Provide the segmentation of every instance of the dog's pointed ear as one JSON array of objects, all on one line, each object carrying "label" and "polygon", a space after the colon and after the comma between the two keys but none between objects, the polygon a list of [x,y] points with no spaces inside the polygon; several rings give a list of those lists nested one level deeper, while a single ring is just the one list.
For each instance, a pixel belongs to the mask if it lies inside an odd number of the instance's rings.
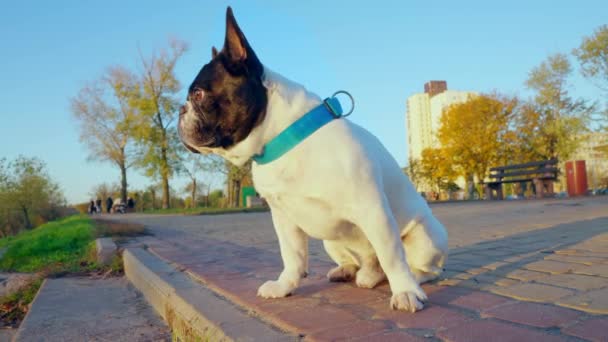
[{"label": "dog's pointed ear", "polygon": [[231,61],[236,63],[243,62],[249,70],[251,72],[260,76],[263,75],[263,66],[258,59],[255,53],[251,47],[237,23],[232,10],[228,5],[226,17],[226,33],[224,49]]},{"label": "dog's pointed ear", "polygon": [[215,58],[218,54],[218,52],[216,48],[214,47],[212,47],[212,58]]},{"label": "dog's pointed ear", "polygon": [[238,25],[235,18],[231,7],[228,5],[226,16],[226,28],[225,45],[224,47],[233,61],[244,61],[248,56],[248,49],[249,45],[244,35]]}]

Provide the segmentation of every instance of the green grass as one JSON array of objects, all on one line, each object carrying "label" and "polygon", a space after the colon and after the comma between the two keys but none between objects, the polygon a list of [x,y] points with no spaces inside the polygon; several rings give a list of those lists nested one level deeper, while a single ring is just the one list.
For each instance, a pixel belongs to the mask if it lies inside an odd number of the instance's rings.
[{"label": "green grass", "polygon": [[87,217],[78,215],[44,224],[34,229],[23,232],[15,236],[0,239],[0,246],[7,249],[0,261],[0,270],[5,271],[30,272],[40,272],[35,279],[17,291],[0,298],[0,325],[5,326],[17,327],[29,309],[29,305],[33,300],[40,287],[45,276],[54,276],[72,272],[82,272],[88,270],[100,269],[94,261],[95,250],[94,237],[94,222]]},{"label": "green grass", "polygon": [[0,326],[18,326],[28,310],[28,306],[36,294],[44,277],[49,276],[53,277],[69,274],[82,274],[101,273],[117,275],[122,274],[124,270],[122,259],[118,254],[114,256],[110,265],[101,267],[96,261],[96,253],[95,238],[99,237],[126,238],[146,234],[143,225],[125,223],[93,220],[83,215],[76,215],[61,220],[50,222],[34,229],[12,237],[0,239],[0,248],[7,248],[6,252],[0,260],[0,271],[39,272],[36,279],[15,293],[11,293],[0,299]]},{"label": "green grass", "polygon": [[258,212],[262,212],[270,210],[265,207],[241,208],[219,208],[201,207],[196,208],[181,208],[159,209],[144,211],[145,214],[172,214],[195,215],[211,215],[222,214],[237,213]]},{"label": "green grass", "polygon": [[78,215],[47,223],[32,230],[24,232],[16,236],[0,239],[0,247],[6,247],[7,251],[0,261],[0,270],[22,272],[38,272],[49,268],[67,271],[80,269],[83,261],[88,259],[94,246],[93,241],[95,237],[93,222],[88,217]]}]

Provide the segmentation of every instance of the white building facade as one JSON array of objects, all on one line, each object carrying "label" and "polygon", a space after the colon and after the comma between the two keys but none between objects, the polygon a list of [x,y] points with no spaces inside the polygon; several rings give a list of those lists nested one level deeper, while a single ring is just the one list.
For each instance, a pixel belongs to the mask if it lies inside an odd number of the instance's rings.
[{"label": "white building facade", "polygon": [[408,150],[410,159],[417,160],[421,158],[422,151],[427,148],[436,148],[440,146],[436,136],[440,126],[442,113],[448,107],[453,104],[465,102],[469,97],[477,95],[477,92],[448,90],[446,81],[429,81],[425,86],[425,92],[412,95],[407,100],[407,111],[406,115],[407,135]]}]

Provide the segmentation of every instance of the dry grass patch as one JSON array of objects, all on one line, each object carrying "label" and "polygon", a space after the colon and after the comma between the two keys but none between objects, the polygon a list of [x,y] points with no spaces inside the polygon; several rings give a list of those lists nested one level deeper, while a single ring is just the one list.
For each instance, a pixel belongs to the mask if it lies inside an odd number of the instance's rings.
[{"label": "dry grass patch", "polygon": [[112,221],[100,219],[95,219],[95,233],[97,237],[134,237],[138,236],[147,235],[145,228],[143,225],[135,223],[119,222]]},{"label": "dry grass patch", "polygon": [[33,280],[19,290],[0,299],[0,327],[11,327],[15,328],[19,326],[20,323],[28,312],[30,304],[36,295],[42,283],[43,279],[40,278]]}]

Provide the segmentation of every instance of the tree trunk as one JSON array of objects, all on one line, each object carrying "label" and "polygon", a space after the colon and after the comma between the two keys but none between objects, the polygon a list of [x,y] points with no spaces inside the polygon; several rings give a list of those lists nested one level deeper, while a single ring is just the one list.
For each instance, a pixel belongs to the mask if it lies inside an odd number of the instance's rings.
[{"label": "tree trunk", "polygon": [[233,187],[234,189],[234,181],[229,177],[227,183],[227,185],[226,194],[228,198],[227,200],[227,204],[225,204],[229,207],[232,207],[234,201],[233,200],[233,196],[234,192]]},{"label": "tree trunk", "polygon": [[126,168],[124,164],[120,164],[121,178],[121,203],[125,203],[126,205],[127,197],[127,175]]},{"label": "tree trunk", "polygon": [[233,207],[239,207],[240,201],[240,182],[241,184],[240,180],[235,180],[234,183],[234,196],[233,201],[234,199]]},{"label": "tree trunk", "polygon": [[23,206],[22,205],[22,209],[24,216],[24,220],[26,229],[31,229],[32,227],[31,220],[30,222],[29,215],[27,207]]},{"label": "tree trunk", "polygon": [[196,178],[193,178],[192,181],[191,202],[191,207],[194,208],[196,207],[196,189],[197,185]]},{"label": "tree trunk", "polygon": [[161,166],[162,188],[163,193],[162,204],[162,209],[166,209],[170,207],[169,174],[169,166],[166,147],[161,147]]},{"label": "tree trunk", "polygon": [[163,209],[167,209],[170,208],[170,202],[169,183],[168,176],[165,172],[162,177],[162,189],[163,193],[162,206]]},{"label": "tree trunk", "polygon": [[151,192],[152,200],[152,208],[153,210],[156,209],[156,193],[154,189],[151,189],[150,192]]},{"label": "tree trunk", "polygon": [[466,176],[466,187],[467,185],[468,198],[469,200],[473,200],[474,198],[475,187],[474,180],[474,176],[471,174]]},{"label": "tree trunk", "polygon": [[[162,182],[162,192],[163,190],[162,207],[164,209],[168,209],[170,206],[169,178],[169,165],[167,153],[168,143],[166,128],[164,127],[162,117],[160,111],[157,111],[156,115],[157,123],[161,133],[161,166],[161,170],[160,170]],[[158,110],[159,106],[157,101],[157,110]]]}]

